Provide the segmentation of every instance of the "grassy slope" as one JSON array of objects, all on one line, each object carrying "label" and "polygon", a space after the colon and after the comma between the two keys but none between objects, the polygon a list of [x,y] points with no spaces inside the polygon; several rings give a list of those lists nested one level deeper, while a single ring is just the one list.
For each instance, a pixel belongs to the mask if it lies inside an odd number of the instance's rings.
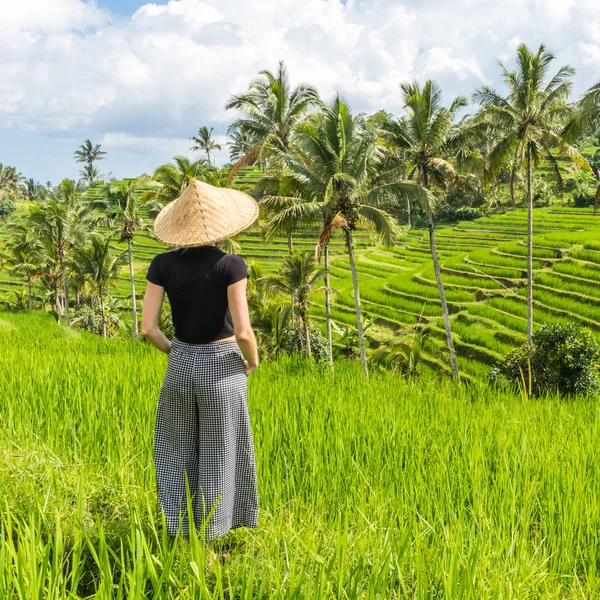
[{"label": "grassy slope", "polygon": [[57,327],[49,315],[0,312],[0,484],[3,506],[0,516],[0,598],[101,598],[434,598],[596,598],[600,592],[598,531],[600,527],[600,456],[597,451],[600,411],[596,402],[528,401],[480,386],[448,386],[426,378],[411,383],[382,374],[365,383],[356,364],[339,363],[335,379],[300,362],[286,361],[263,365],[250,379],[250,405],[258,467],[260,508],[259,529],[235,530],[224,540],[232,556],[224,567],[206,567],[202,545],[169,542],[156,507],[152,450],[155,409],[167,358],[146,344],[133,344]]}]

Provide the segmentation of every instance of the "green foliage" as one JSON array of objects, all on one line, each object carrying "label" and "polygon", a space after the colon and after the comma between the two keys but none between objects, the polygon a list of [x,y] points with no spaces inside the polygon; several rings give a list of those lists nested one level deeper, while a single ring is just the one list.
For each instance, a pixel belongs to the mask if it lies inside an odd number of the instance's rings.
[{"label": "green foliage", "polygon": [[5,309],[12,310],[25,310],[28,306],[28,294],[26,288],[21,290],[15,290],[9,295],[5,295],[0,297],[0,303]]},{"label": "green foliage", "polygon": [[[304,338],[302,330],[298,327],[299,323],[297,321],[295,325],[289,324],[283,332],[282,346],[282,350],[289,354],[304,354]],[[311,323],[309,326],[309,332],[311,348],[311,353],[314,359],[318,362],[326,361],[328,357],[328,350],[327,341],[320,329]]]},{"label": "green foliage", "polygon": [[[99,297],[95,296],[90,299],[89,303],[82,304],[75,314],[72,324],[73,326],[98,335],[103,335],[103,315],[102,308]],[[116,337],[122,329],[128,330],[119,311],[123,311],[126,307],[119,299],[108,293],[104,299],[104,315],[106,323],[107,337]]]},{"label": "green foliage", "polygon": [[600,358],[600,347],[590,331],[570,323],[565,325],[559,324],[545,324],[533,335],[531,347],[524,345],[509,353],[491,372],[491,380],[497,382],[504,379],[509,382],[524,385],[528,395],[541,395],[558,392],[563,396],[584,395],[592,395],[600,391],[600,374],[598,362]]},{"label": "green foliage", "polygon": [[14,202],[8,193],[3,193],[0,189],[0,220],[4,220],[8,217],[14,212],[15,208]]}]

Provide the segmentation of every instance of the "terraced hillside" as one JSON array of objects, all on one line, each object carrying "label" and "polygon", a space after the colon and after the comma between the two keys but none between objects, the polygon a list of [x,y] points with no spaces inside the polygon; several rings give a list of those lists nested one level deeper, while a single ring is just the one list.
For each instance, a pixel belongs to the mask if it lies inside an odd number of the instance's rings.
[{"label": "terraced hillside", "polygon": [[[466,376],[484,376],[497,359],[525,340],[526,328],[525,276],[526,266],[526,211],[518,210],[438,229],[437,239],[461,371]],[[436,369],[447,364],[443,326],[426,230],[411,230],[393,247],[376,246],[369,232],[361,231],[356,234],[358,266],[364,312],[372,324],[367,329],[370,347],[374,348],[392,337],[408,334],[417,323],[430,325],[430,333],[423,352],[424,363]],[[534,267],[535,271],[534,314],[537,326],[546,321],[575,321],[591,328],[600,341],[600,217],[595,218],[590,210],[561,208],[536,209],[534,216]],[[355,326],[351,277],[342,239],[340,235],[332,241],[332,284],[335,288],[333,318],[339,324]],[[245,259],[258,261],[264,273],[276,272],[287,252],[287,240],[282,238],[265,245],[257,228],[253,228],[238,238]],[[134,243],[136,286],[139,297],[143,294],[147,267],[152,257],[165,248],[148,233],[140,233]],[[294,236],[294,250],[313,249],[317,231],[304,230]],[[12,290],[24,289],[23,282],[0,270],[0,297]],[[324,322],[324,299],[322,293],[315,293],[310,313],[315,320]],[[129,294],[128,272],[124,269],[113,292],[126,298]],[[115,250],[125,246],[115,242]]]}]

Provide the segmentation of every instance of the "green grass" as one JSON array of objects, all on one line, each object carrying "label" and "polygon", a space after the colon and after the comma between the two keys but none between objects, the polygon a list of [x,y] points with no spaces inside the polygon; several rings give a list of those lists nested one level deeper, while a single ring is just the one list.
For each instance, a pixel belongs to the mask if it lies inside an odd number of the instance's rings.
[{"label": "green grass", "polygon": [[600,594],[598,531],[600,527],[600,456],[596,450],[600,429],[599,403],[582,400],[563,403],[553,398],[532,401],[478,384],[453,386],[427,378],[408,382],[385,373],[363,380],[358,363],[338,363],[336,378],[302,361],[287,360],[263,365],[249,380],[249,400],[257,459],[260,511],[258,528],[233,530],[222,542],[232,555],[225,565],[207,566],[202,543],[169,540],[156,505],[152,451],[155,410],[167,358],[146,344],[103,340],[89,334],[57,327],[48,315],[0,312],[0,419],[0,485],[4,493],[0,524],[0,598],[112,598],[417,598],[594,598]]}]

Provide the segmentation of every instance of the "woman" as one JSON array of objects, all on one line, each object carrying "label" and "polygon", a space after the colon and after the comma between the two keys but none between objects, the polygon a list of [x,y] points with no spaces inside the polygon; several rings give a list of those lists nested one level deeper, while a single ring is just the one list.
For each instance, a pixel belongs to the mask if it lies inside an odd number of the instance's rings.
[{"label": "woman", "polygon": [[[210,541],[236,527],[258,527],[258,501],[254,449],[247,402],[247,376],[258,367],[257,343],[250,322],[246,295],[247,267],[240,257],[222,252],[214,243],[229,237],[251,225],[258,215],[258,206],[252,198],[235,190],[220,188],[196,181],[189,185],[179,198],[162,209],[154,223],[154,230],[158,239],[177,248],[155,256],[146,275],[148,281],[142,309],[142,334],[158,349],[168,354],[168,364],[160,394],[156,419],[154,454],[159,503],[164,513],[169,531],[174,536],[180,529],[186,537],[190,532],[186,501],[186,485],[189,486],[195,526],[201,528],[205,539]],[[172,342],[159,330],[158,323],[165,291],[170,301],[175,336]]]}]

